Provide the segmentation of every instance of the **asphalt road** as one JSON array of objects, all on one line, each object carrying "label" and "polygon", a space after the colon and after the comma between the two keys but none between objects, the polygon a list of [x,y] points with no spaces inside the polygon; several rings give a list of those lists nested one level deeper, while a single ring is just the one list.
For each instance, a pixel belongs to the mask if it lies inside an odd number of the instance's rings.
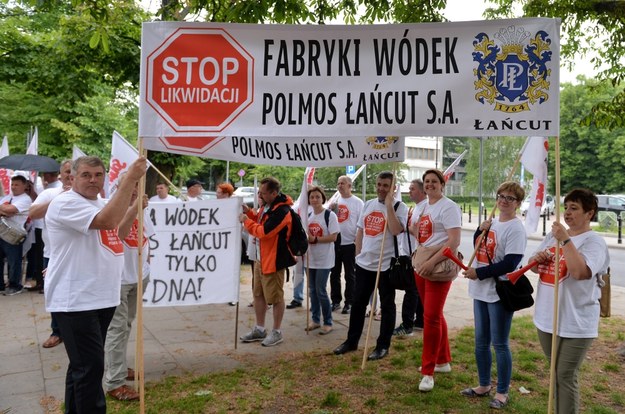
[{"label": "asphalt road", "polygon": [[[611,281],[611,285],[625,287],[625,251],[622,249],[611,247],[608,244],[610,255]],[[473,238],[473,232],[468,230],[463,229],[462,233],[460,249],[459,250],[465,255],[465,264],[467,263],[470,256],[473,252],[472,242]],[[522,262],[523,265],[527,264],[527,259],[537,248],[541,241],[540,240],[528,239],[527,247],[524,258]]]}]

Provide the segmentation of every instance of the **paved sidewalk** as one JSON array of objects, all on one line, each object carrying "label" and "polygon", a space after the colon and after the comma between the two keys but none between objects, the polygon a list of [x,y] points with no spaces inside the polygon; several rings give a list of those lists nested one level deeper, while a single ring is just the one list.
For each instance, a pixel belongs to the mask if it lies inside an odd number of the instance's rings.
[{"label": "paved sidewalk", "polygon": [[[349,316],[334,312],[335,330],[327,336],[305,333],[306,313],[304,309],[286,310],[283,326],[285,341],[276,347],[264,348],[258,343],[246,344],[238,343],[235,350],[235,329],[236,307],[220,305],[144,309],[144,360],[146,381],[158,380],[164,377],[192,373],[197,374],[218,370],[227,370],[286,354],[310,351],[330,352],[346,338]],[[67,358],[63,345],[50,349],[40,347],[50,333],[50,318],[43,305],[43,294],[26,292],[12,297],[0,296],[0,353],[2,360],[0,367],[0,412],[10,406],[13,413],[46,413],[41,402],[63,400],[65,371],[67,367]],[[472,306],[467,294],[467,280],[459,277],[453,284],[446,305],[445,312],[450,330],[472,325]],[[247,265],[242,273],[241,300],[237,337],[245,333],[254,325],[253,308],[247,306],[251,299],[250,272]],[[625,288],[612,286],[612,315],[625,317]],[[375,321],[369,346],[374,346],[380,323]],[[291,301],[292,284],[288,283],[285,289],[287,302]],[[129,348],[129,358],[134,358],[134,333]],[[401,305],[403,293],[397,294],[397,304]],[[616,246],[616,238],[610,238],[608,244]],[[470,224],[465,221],[467,228],[474,228],[475,224]],[[535,286],[537,277],[529,276]],[[533,308],[519,313],[531,314]],[[365,341],[363,337],[360,342],[361,351]],[[398,322],[402,307],[398,306]]]}]

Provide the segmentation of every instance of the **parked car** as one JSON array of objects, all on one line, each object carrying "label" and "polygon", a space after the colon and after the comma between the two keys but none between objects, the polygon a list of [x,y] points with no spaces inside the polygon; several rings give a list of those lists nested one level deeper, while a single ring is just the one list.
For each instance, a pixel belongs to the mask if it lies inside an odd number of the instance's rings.
[{"label": "parked car", "polygon": [[[555,213],[555,201],[554,197],[550,195],[546,195],[545,200],[541,208],[540,215],[544,215],[548,210],[551,216]],[[527,196],[520,206],[520,211],[523,216],[525,215],[529,207],[530,203],[530,196]]]},{"label": "parked car", "polygon": [[[619,195],[598,195],[598,211],[613,211],[618,217],[625,209],[625,198]],[[596,216],[592,220],[597,220]]]},{"label": "parked car", "polygon": [[256,193],[254,187],[239,187],[234,191],[233,196],[243,197],[243,202],[248,205],[253,206],[255,198]]}]

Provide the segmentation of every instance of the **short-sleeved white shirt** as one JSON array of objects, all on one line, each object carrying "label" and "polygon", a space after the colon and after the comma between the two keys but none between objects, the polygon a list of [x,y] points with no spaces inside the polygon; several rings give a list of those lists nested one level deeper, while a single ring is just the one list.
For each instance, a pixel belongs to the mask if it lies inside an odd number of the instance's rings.
[{"label": "short-sleeved white shirt", "polygon": [[168,194],[165,199],[161,199],[158,195],[152,196],[149,200],[150,203],[168,203],[179,202],[181,201],[177,198],[173,196]]},{"label": "short-sleeved white shirt", "polygon": [[[35,200],[32,205],[46,204],[50,202],[57,196],[63,192],[63,186],[57,187],[59,186],[55,187],[46,189],[39,194]],[[42,220],[43,224],[42,233],[42,237],[44,244],[43,256],[49,259],[50,255],[50,244],[48,236],[47,228],[45,222],[45,216]]]},{"label": "short-sleeved white shirt", "polygon": [[95,217],[105,205],[106,201],[102,199],[90,200],[71,190],[58,195],[50,204],[45,218],[51,248],[48,268],[45,279],[45,302],[47,312],[68,312],[92,310],[118,306],[120,302],[121,275],[124,263],[122,242],[117,235],[117,230],[92,230],[88,228]]},{"label": "short-sleeved white shirt", "polygon": [[[381,202],[377,199],[367,201],[364,205],[363,210],[358,221],[358,228],[363,230],[363,237],[360,255],[356,255],[356,264],[362,268],[371,271],[377,271],[380,258],[380,253],[382,246],[382,241],[386,224],[387,207],[383,201]],[[390,260],[394,255],[394,249],[393,236],[388,229],[384,242],[383,255],[381,267],[381,271],[386,271],[390,266]],[[407,220],[408,207],[402,202],[400,202],[395,213],[397,218],[404,228]]]},{"label": "short-sleeved white shirt", "polygon": [[406,229],[404,234],[397,236],[400,246],[400,250],[401,254],[406,255],[410,255],[416,250],[418,243],[414,236],[409,230],[413,225],[413,224],[418,222],[420,216],[427,203],[427,198],[420,202],[415,205],[409,213],[410,215],[408,218]]},{"label": "short-sleeved white shirt", "polygon": [[[594,338],[598,336],[598,329],[600,313],[599,300],[602,294],[597,280],[606,272],[609,265],[609,252],[604,239],[592,230],[570,238],[584,259],[593,276],[586,280],[577,280],[570,276],[568,269],[564,276],[559,278],[559,308],[558,319],[559,327],[558,336],[566,338]],[[553,313],[554,279],[553,265],[540,274],[535,303],[534,323],[537,328],[544,332],[553,333]],[[558,243],[550,232],[534,253],[552,248]],[[566,266],[566,257],[561,255],[561,266]]]},{"label": "short-sleeved white shirt", "polygon": [[11,204],[18,210],[18,214],[14,215],[10,217],[6,217],[7,222],[16,227],[23,229],[27,219],[27,214],[19,214],[20,213],[27,213],[32,203],[32,200],[29,195],[23,193],[23,194],[16,196],[10,194],[5,196],[0,199],[0,204]]},{"label": "short-sleeved white shirt", "polygon": [[461,211],[458,205],[448,198],[444,196],[433,204],[427,202],[419,221],[419,244],[426,246],[433,246],[442,244],[448,241],[447,230],[461,227]]},{"label": "short-sleeved white shirt", "polygon": [[[501,223],[497,217],[492,222],[490,229],[480,245],[476,257],[476,268],[478,268],[490,265],[488,258],[489,256],[493,264],[503,260],[506,255],[511,254],[523,255],[525,251],[527,243],[526,231],[522,222],[518,217]],[[474,299],[489,303],[493,303],[500,300],[495,287],[495,279],[491,277],[481,280],[469,280],[469,296]]]},{"label": "short-sleeved white shirt", "polygon": [[[330,269],[334,267],[335,259],[334,243],[323,243],[309,244],[308,263],[308,267],[312,269]],[[308,231],[313,235],[320,237],[336,233],[340,231],[337,217],[335,213],[330,211],[328,222],[326,226],[325,213],[325,209],[319,214],[312,213],[308,218]]]},{"label": "short-sleeved white shirt", "polygon": [[336,214],[340,228],[341,238],[341,245],[347,245],[354,244],[357,228],[358,219],[363,208],[364,203],[361,199],[354,195],[352,195],[346,199],[339,195],[337,202]]}]

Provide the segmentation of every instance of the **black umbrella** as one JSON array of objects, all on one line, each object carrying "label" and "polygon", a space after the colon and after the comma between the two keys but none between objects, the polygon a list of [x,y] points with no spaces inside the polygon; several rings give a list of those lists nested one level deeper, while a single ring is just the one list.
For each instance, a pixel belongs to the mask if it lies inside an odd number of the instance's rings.
[{"label": "black umbrella", "polygon": [[58,172],[60,169],[60,164],[55,160],[46,156],[27,154],[21,154],[17,155],[10,155],[0,159],[0,168],[4,168],[14,170],[21,170],[43,172]]}]

